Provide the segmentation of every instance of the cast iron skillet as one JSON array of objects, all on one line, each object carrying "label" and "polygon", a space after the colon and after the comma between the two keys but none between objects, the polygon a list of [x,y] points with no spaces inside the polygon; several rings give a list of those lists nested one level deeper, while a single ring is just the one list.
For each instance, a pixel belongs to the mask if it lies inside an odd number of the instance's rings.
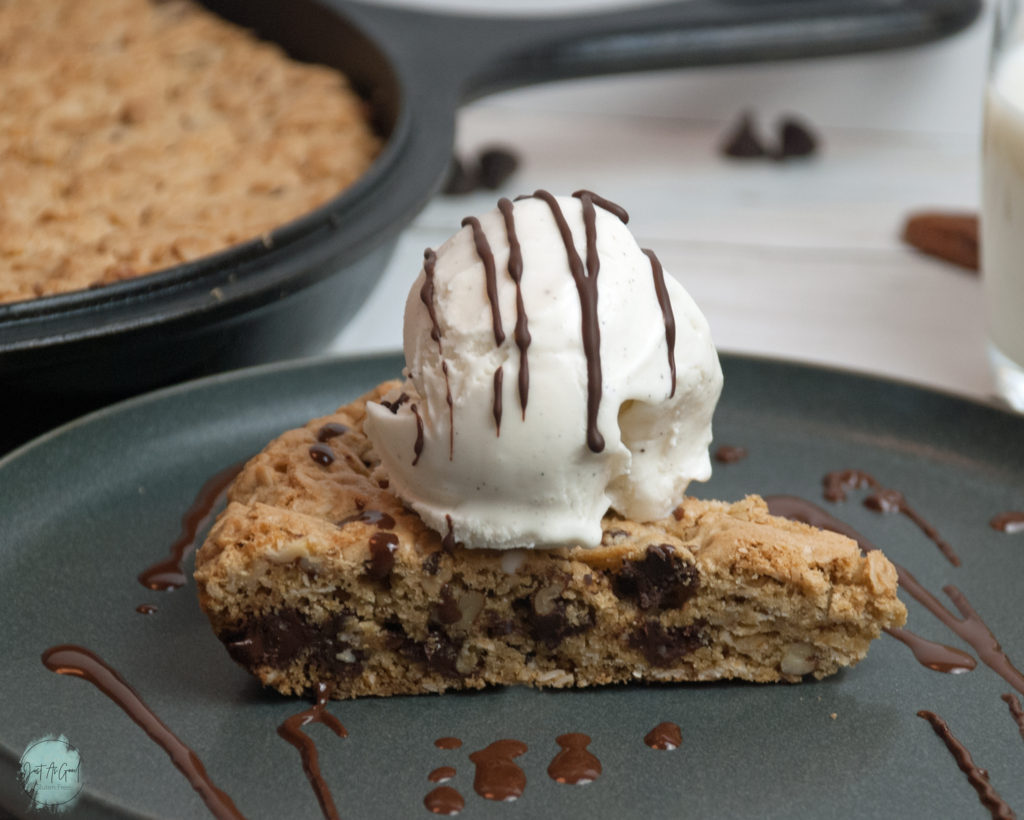
[{"label": "cast iron skillet", "polygon": [[359,4],[342,0],[205,0],[210,9],[280,44],[296,58],[325,63],[345,71],[369,102],[375,126],[387,140],[382,154],[366,175],[342,195],[313,212],[274,231],[268,244],[255,241],[144,277],[95,289],[0,306],[0,449],[83,410],[154,387],[237,366],[290,357],[322,349],[361,304],[387,260],[397,234],[440,187],[451,159],[455,110],[462,101],[501,89],[547,80],[648,69],[807,57],[913,45],[953,33],[973,21],[981,0],[692,0],[585,16],[526,18],[465,17]]}]

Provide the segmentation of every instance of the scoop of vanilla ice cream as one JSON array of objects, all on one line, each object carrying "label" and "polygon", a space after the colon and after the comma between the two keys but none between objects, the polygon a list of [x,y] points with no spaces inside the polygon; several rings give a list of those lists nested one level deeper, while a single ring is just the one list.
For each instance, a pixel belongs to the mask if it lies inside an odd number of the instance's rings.
[{"label": "scoop of vanilla ice cream", "polygon": [[369,404],[365,426],[392,490],[440,534],[469,546],[491,548],[597,546],[601,539],[601,520],[610,508],[635,520],[652,520],[669,514],[681,500],[689,482],[710,477],[711,418],[722,386],[721,370],[705,318],[681,285],[635,242],[619,207],[587,192],[560,198],[542,191],[465,222],[463,228],[434,252],[427,250],[424,267],[408,295],[404,329],[407,381],[381,404]]}]

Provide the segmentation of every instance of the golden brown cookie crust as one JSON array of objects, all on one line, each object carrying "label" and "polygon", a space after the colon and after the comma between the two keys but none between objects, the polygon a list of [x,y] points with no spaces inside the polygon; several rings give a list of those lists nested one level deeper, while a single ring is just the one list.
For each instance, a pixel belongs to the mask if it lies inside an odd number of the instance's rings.
[{"label": "golden brown cookie crust", "polygon": [[[896,596],[896,570],[879,551],[864,555],[850,538],[770,515],[763,500],[753,495],[733,504],[689,498],[666,520],[642,524],[607,515],[601,548],[499,551],[448,546],[388,490],[362,426],[366,400],[378,400],[394,383],[387,383],[328,417],[284,434],[248,463],[230,491],[229,504],[198,553],[195,573],[201,605],[228,651],[264,683],[286,694],[300,694],[322,681],[334,683],[334,698],[419,693],[517,683],[555,688],[633,681],[703,681],[733,678],[763,682],[821,678],[860,661],[882,628],[902,625],[907,612]],[[325,425],[344,425],[346,432],[326,438]]]},{"label": "golden brown cookie crust", "polygon": [[336,196],[366,170],[380,148],[368,122],[366,107],[337,70],[293,61],[278,48],[184,0],[45,0],[6,0],[0,3],[0,85],[4,96],[0,124],[0,304],[106,284],[182,263],[260,236]]}]

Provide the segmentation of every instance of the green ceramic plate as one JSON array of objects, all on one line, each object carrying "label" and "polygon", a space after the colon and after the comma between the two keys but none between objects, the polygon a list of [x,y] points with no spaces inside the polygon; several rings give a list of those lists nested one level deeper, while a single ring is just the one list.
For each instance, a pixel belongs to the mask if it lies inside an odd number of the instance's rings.
[{"label": "green ceramic plate", "polygon": [[[304,362],[236,372],[142,397],[79,420],[16,451],[0,462],[0,805],[19,816],[36,816],[18,779],[19,761],[30,743],[61,734],[80,751],[82,793],[70,816],[205,817],[209,811],[163,751],[90,683],[47,671],[39,657],[52,644],[81,643],[106,659],[204,763],[213,781],[251,818],[320,817],[296,750],[277,735],[276,726],[306,705],[262,691],[226,654],[199,613],[192,585],[171,593],[150,593],[135,580],[138,572],[165,554],[198,487],[215,471],[255,452],[281,431],[324,413],[401,370],[397,356]],[[312,725],[327,782],[343,818],[427,817],[428,772],[447,764],[458,770],[450,784],[465,796],[465,818],[675,818],[986,817],[989,813],[918,709],[943,715],[1007,802],[1024,811],[1024,742],[1001,696],[1011,687],[983,663],[967,675],[942,674],[920,666],[903,644],[884,636],[861,665],[822,682],[793,685],[726,684],[607,688],[580,692],[543,692],[511,688],[480,693],[337,703],[328,707],[349,730],[346,740]],[[987,524],[995,513],[1024,507],[1024,417],[904,385],[802,366],[726,356],[726,388],[716,419],[716,442],[745,446],[750,455],[738,463],[717,465],[712,482],[694,488],[698,495],[732,499],[751,492],[796,494],[821,502],[821,478],[831,469],[862,468],[896,489],[959,551],[962,567],[951,566],[910,520],[865,510],[859,493],[829,509],[864,533],[942,598],[941,586],[954,583],[968,596],[1011,657],[1024,664],[1024,536],[997,532]],[[525,741],[526,791],[514,804],[493,803],[475,794],[469,754],[503,737]],[[604,774],[587,786],[560,785],[546,775],[558,734],[588,733]],[[943,643],[969,648],[915,602],[907,600],[912,631]],[[684,745],[675,751],[653,751],[643,743],[646,732],[664,720],[681,725]],[[462,749],[442,752],[432,742],[443,735],[462,738]],[[159,607],[148,617],[135,612],[145,602]]]}]

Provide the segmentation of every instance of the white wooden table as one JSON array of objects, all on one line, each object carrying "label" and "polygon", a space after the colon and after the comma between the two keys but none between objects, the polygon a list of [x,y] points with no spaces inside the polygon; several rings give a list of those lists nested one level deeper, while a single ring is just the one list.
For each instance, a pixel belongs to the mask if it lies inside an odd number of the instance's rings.
[{"label": "white wooden table", "polygon": [[[494,142],[511,146],[521,155],[522,167],[502,191],[436,198],[402,235],[394,258],[365,306],[329,349],[336,352],[361,353],[400,349],[404,298],[420,267],[424,247],[435,247],[457,229],[463,216],[490,210],[499,197],[545,188],[559,193],[589,187],[626,207],[640,244],[655,249],[668,271],[680,279],[704,310],[720,350],[767,355],[877,374],[978,398],[991,398],[994,385],[987,366],[980,278],[907,248],[898,240],[903,218],[912,210],[926,208],[969,210],[977,208],[980,101],[989,41],[989,11],[968,30],[945,41],[909,50],[793,63],[672,71],[565,82],[495,95],[464,108],[458,117],[458,149],[468,154]],[[715,149],[724,131],[744,108],[755,111],[766,134],[772,134],[777,116],[790,111],[809,121],[822,136],[824,149],[812,160],[785,163],[724,161]],[[563,0],[553,8],[608,6],[607,2]],[[459,0],[418,0],[414,5],[459,8]]]}]

